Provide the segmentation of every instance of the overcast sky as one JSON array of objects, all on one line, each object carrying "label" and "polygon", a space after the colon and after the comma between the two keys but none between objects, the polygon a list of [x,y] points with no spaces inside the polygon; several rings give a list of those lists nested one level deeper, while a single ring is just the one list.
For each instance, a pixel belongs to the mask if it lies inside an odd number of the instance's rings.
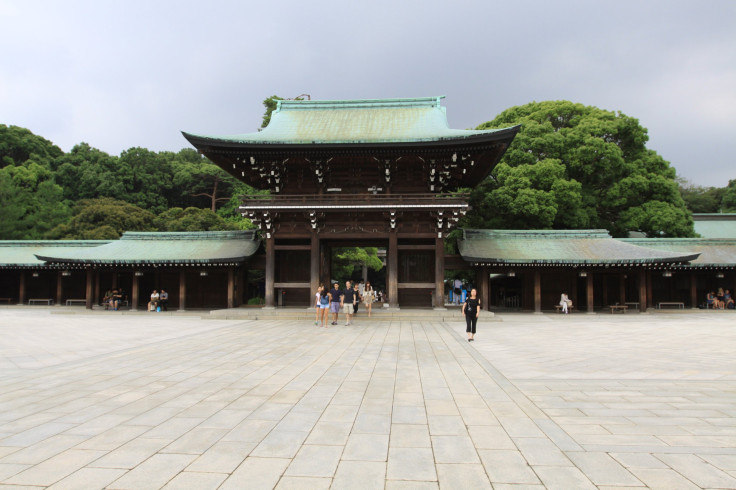
[{"label": "overcast sky", "polygon": [[133,146],[175,151],[188,146],[179,130],[203,134],[238,134],[257,130],[263,113],[262,99],[274,94],[289,98],[306,93],[314,99],[390,98],[444,95],[451,128],[471,128],[493,118],[504,109],[534,101],[566,99],[637,117],[650,133],[649,147],[671,162],[678,174],[699,185],[723,187],[736,173],[736,0],[503,1],[482,0],[445,2],[388,0],[354,1],[250,1],[244,0],[154,1],[0,0],[0,123],[26,127],[68,151],[81,141],[115,155]]}]

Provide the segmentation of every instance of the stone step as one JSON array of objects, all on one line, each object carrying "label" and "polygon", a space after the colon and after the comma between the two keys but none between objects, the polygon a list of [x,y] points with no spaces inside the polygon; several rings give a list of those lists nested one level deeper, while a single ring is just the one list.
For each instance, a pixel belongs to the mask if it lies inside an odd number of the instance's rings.
[{"label": "stone step", "polygon": [[[296,308],[282,307],[269,309],[265,308],[242,307],[238,308],[214,310],[202,318],[223,319],[231,320],[235,319],[252,320],[293,320],[314,321],[315,315],[314,308],[294,307]],[[370,320],[375,321],[408,320],[453,321],[463,321],[459,306],[445,309],[419,308],[389,308],[373,309]],[[367,312],[362,309],[353,317],[355,321],[368,320]],[[492,312],[482,311],[481,316],[484,321],[497,319]],[[345,314],[340,312],[338,324],[345,324]]]}]

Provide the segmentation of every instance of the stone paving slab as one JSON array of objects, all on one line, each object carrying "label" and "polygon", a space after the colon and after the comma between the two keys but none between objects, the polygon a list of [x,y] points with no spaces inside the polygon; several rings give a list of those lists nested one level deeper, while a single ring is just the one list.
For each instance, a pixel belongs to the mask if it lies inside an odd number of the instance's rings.
[{"label": "stone paving slab", "polygon": [[736,317],[696,311],[674,315],[499,315],[492,321],[481,321],[475,343],[466,342],[463,323],[422,318],[370,320],[358,315],[354,326],[322,329],[305,320],[205,320],[188,316],[146,314],[121,316],[102,311],[75,315],[53,315],[53,309],[13,309],[0,310],[0,488],[497,488],[736,488]]}]

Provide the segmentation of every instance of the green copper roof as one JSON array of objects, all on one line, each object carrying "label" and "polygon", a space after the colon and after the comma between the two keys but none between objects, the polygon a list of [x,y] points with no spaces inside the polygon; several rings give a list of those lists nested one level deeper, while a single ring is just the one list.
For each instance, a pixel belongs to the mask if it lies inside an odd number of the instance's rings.
[{"label": "green copper roof", "polygon": [[510,230],[463,230],[463,239],[458,242],[459,250],[464,259],[469,262],[495,264],[544,265],[568,265],[672,263],[689,261],[697,258],[698,254],[655,250],[614,239],[604,230],[536,230],[532,231]]},{"label": "green copper roof", "polygon": [[652,239],[630,238],[619,240],[626,243],[656,250],[677,253],[697,253],[701,255],[689,263],[694,267],[736,267],[736,238],[726,239],[686,238],[658,238]]},{"label": "green copper roof", "polygon": [[228,136],[214,136],[183,134],[189,139],[198,138],[226,143],[259,144],[349,144],[372,143],[403,143],[427,141],[455,140],[507,131],[509,128],[489,130],[461,130],[449,128],[445,109],[440,102],[443,97],[429,97],[425,98],[329,101],[281,100],[272,115],[269,125],[260,132]]},{"label": "green copper roof", "polygon": [[40,240],[34,241],[17,240],[13,241],[0,241],[0,267],[27,268],[44,267],[46,263],[35,256],[38,254],[53,254],[59,251],[62,253],[74,253],[109,243],[109,240]]},{"label": "green copper roof", "polygon": [[736,238],[736,213],[695,213],[693,215],[695,232],[705,238]]},{"label": "green copper roof", "polygon": [[127,232],[118,240],[107,243],[98,247],[79,250],[51,250],[36,254],[39,259],[54,263],[119,264],[209,264],[242,262],[257,251],[260,241],[254,231],[212,231],[208,232]]}]

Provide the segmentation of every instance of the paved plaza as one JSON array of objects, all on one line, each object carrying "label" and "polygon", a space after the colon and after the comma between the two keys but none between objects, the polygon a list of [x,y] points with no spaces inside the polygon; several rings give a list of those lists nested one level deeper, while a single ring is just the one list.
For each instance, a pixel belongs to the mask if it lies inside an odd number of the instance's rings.
[{"label": "paved plaza", "polygon": [[64,308],[6,308],[0,309],[0,488],[102,489],[416,488],[509,489],[736,488],[736,315],[731,312],[698,311],[616,315],[507,314],[480,322],[475,343],[466,342],[463,323],[406,318],[379,322],[359,313],[353,326],[322,329],[302,320],[206,320],[194,315],[132,314]]}]

